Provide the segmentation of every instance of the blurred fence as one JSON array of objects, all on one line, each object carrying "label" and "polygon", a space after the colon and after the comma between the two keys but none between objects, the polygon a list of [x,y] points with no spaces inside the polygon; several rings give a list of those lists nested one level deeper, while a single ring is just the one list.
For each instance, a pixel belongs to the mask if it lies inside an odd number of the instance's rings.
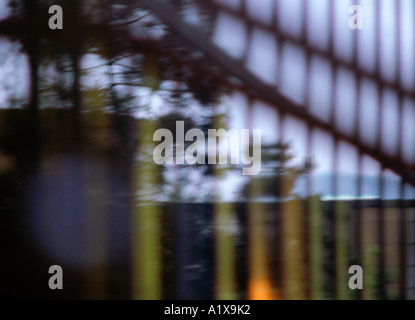
[{"label": "blurred fence", "polygon": [[[94,1],[58,1],[65,11],[65,33],[47,30],[46,1],[22,1],[17,14],[0,22],[0,34],[22,44],[21,50],[28,57],[29,99],[19,108],[3,108],[0,113],[2,211],[2,274],[14,275],[1,283],[2,296],[159,299],[415,299],[415,192],[414,69],[415,38],[413,33],[414,5],[409,1],[359,1],[365,13],[364,30],[348,29],[350,1],[269,0],[253,1],[212,1],[108,0],[98,4]],[[199,113],[210,118],[209,128],[221,128],[223,99],[214,97],[221,86],[229,100],[225,114],[238,118],[242,128],[271,128],[272,142],[284,151],[284,142],[291,143],[296,159],[281,160],[285,153],[268,154],[268,165],[273,173],[249,180],[242,195],[224,201],[216,190],[231,194],[231,187],[219,180],[233,169],[212,166],[199,179],[199,185],[186,190],[190,173],[177,166],[168,173],[152,159],[154,130],[168,125],[164,118],[155,116],[156,95],[166,82],[175,82],[168,97],[175,120]],[[51,292],[46,286],[48,275],[45,271],[52,264],[60,264],[65,272],[65,290],[61,293]],[[364,290],[350,290],[348,267],[358,264],[364,269]],[[189,91],[198,103],[210,106],[196,110],[173,95]],[[168,200],[159,198],[166,175],[173,176]],[[313,158],[317,167],[297,174],[294,167]],[[93,79],[100,87],[89,86],[98,60],[103,67]],[[214,191],[206,202],[200,197],[206,185]],[[318,177],[319,165],[329,173],[324,181]],[[145,87],[148,98],[141,98],[135,87]],[[92,53],[102,58],[89,64],[84,62]],[[196,195],[196,202],[181,195],[188,192]]]}]

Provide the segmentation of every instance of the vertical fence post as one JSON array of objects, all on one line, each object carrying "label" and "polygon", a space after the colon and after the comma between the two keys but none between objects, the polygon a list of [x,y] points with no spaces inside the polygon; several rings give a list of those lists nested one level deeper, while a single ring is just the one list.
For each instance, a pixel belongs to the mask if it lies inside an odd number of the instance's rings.
[{"label": "vertical fence post", "polygon": [[[215,256],[215,297],[220,300],[232,300],[238,298],[236,282],[236,274],[235,270],[236,266],[235,245],[236,245],[235,238],[233,234],[232,225],[235,221],[234,205],[228,202],[224,202],[220,195],[216,194],[214,196],[214,222]],[[218,183],[220,176],[227,170],[214,165],[214,183]],[[215,117],[214,126],[216,130],[220,129],[219,117]],[[229,140],[227,144],[229,147]]]},{"label": "vertical fence post", "polygon": [[154,148],[153,135],[155,131],[155,122],[151,120],[145,120],[143,119],[139,121],[138,146],[137,153],[138,159],[134,169],[134,196],[133,201],[134,205],[132,222],[133,252],[133,299],[154,300],[161,299],[162,295],[161,280],[161,228],[159,208],[154,199],[147,199],[143,197],[150,196],[154,192],[158,182],[158,168],[153,160],[153,152]]},{"label": "vertical fence post", "polygon": [[232,226],[231,225],[234,221],[233,203],[215,202],[214,209],[215,242],[215,254],[216,260],[215,276],[216,292],[215,297],[220,300],[228,300],[237,299],[235,272],[236,265],[235,264],[235,240],[231,230]]},{"label": "vertical fence post", "polygon": [[308,204],[310,208],[310,242],[309,246],[310,254],[311,283],[311,299],[316,300],[324,299],[324,258],[323,235],[323,210],[319,196],[310,196],[309,202]]},{"label": "vertical fence post", "polygon": [[262,182],[256,179],[251,180],[250,193],[250,197],[248,205],[249,244],[249,293],[248,298],[254,300],[269,300],[274,298],[269,271],[269,263],[267,245],[265,210],[264,204],[261,203],[255,198],[263,194],[262,191]]}]

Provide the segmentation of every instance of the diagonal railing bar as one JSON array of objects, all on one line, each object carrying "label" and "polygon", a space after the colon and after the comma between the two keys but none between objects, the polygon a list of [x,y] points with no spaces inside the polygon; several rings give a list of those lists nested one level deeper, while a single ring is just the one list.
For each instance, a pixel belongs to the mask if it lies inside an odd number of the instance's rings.
[{"label": "diagonal railing bar", "polygon": [[372,157],[401,177],[403,182],[408,183],[415,186],[415,168],[407,165],[398,159],[387,155],[377,148],[372,148],[361,144],[358,138],[354,137],[350,137],[340,131],[332,124],[326,122],[308,112],[305,107],[291,101],[279,93],[276,88],[265,83],[255,75],[246,69],[244,65],[238,60],[233,58],[213,43],[209,37],[188,23],[184,21],[171,5],[166,2],[158,0],[141,0],[140,3],[143,7],[153,12],[170,28],[179,36],[203,53],[231,76],[235,77],[243,83],[245,88],[249,88],[251,92],[260,99],[266,101],[282,111],[289,113],[305,121],[309,124],[317,127],[329,132],[334,138],[342,140],[355,146],[358,151]]}]

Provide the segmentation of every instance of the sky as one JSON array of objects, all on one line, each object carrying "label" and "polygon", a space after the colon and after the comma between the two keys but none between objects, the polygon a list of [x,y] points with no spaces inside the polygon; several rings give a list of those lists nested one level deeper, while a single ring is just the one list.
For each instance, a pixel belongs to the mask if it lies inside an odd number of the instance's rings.
[{"label": "sky", "polygon": [[5,18],[9,15],[9,8],[7,6],[8,1],[4,0],[0,1],[0,20],[4,19]]}]

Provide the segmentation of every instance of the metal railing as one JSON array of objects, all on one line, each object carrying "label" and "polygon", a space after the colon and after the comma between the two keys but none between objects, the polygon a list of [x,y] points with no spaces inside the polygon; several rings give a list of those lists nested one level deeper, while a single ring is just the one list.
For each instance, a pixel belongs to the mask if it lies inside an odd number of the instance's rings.
[{"label": "metal railing", "polygon": [[[405,67],[408,31],[402,22],[415,17],[405,12],[413,6],[404,0],[386,2],[372,1],[369,7],[361,6],[374,17],[365,27],[373,33],[373,69],[364,67],[363,30],[346,30],[343,24],[350,16],[337,1],[323,1],[328,30],[322,33],[324,45],[315,43],[312,14],[317,2],[306,0],[291,1],[297,5],[291,12],[287,1],[266,1],[268,19],[255,18],[253,1],[176,1],[143,0],[139,1],[110,1],[101,10],[108,15],[91,14],[96,20],[80,15],[82,5],[76,0],[67,40],[38,25],[43,15],[17,15],[21,20],[10,19],[0,22],[0,34],[18,39],[27,54],[31,71],[30,101],[26,116],[19,116],[19,111],[4,112],[0,119],[13,124],[28,124],[23,132],[25,151],[1,148],[18,159],[18,173],[24,177],[22,197],[35,208],[20,208],[22,218],[28,216],[44,223],[34,212],[49,218],[54,210],[35,201],[59,198],[59,192],[46,191],[49,180],[76,177],[76,184],[85,189],[51,183],[58,190],[67,190],[87,218],[71,231],[87,230],[87,235],[79,238],[86,263],[72,269],[75,286],[69,295],[88,297],[128,297],[140,299],[180,298],[253,299],[414,299],[414,252],[413,189],[415,185],[415,142],[411,125],[415,119],[414,90]],[[163,203],[140,196],[157,187],[163,171],[152,160],[153,134],[162,122],[152,120],[151,110],[139,119],[129,119],[130,101],[125,92],[135,97],[134,87],[150,87],[153,94],[162,88],[150,82],[159,72],[155,66],[180,66],[193,74],[200,74],[226,88],[229,96],[238,94],[249,110],[242,115],[245,127],[254,129],[254,118],[262,118],[255,107],[261,102],[276,115],[275,137],[280,144],[293,139],[297,152],[308,158],[319,152],[331,173],[325,184],[331,199],[322,198],[312,171],[306,173],[304,193],[284,199],[278,193],[292,182],[284,178],[274,181],[275,193],[272,201],[255,200],[268,188],[263,180],[252,178],[247,188],[247,199],[224,202],[212,197],[208,203],[187,203],[177,198]],[[105,93],[89,92],[92,102],[86,99],[86,85],[82,83],[92,71],[81,64],[94,40],[98,42],[106,69],[98,75],[110,83]],[[137,36],[130,27],[134,10],[142,10],[152,18],[144,23],[161,25],[171,35],[160,40]],[[73,80],[60,78],[57,89],[45,82],[48,75],[42,65],[45,60],[45,43],[57,48],[47,63],[66,66],[57,73],[71,75]],[[364,267],[364,290],[353,291],[348,287],[349,267],[356,264]],[[47,90],[63,94],[55,100],[72,106],[66,111],[43,110]],[[375,172],[377,199],[365,199],[366,171]],[[385,27],[381,23],[390,23],[395,46],[390,60],[385,52]],[[144,58],[143,72],[134,73],[135,62],[126,66],[119,62],[126,56],[133,61]],[[231,39],[217,40],[220,33],[233,34],[242,45],[238,52],[233,51]],[[55,260],[39,249],[37,271]],[[270,50],[262,53],[268,65],[252,64],[253,56],[258,55],[259,45]],[[353,49],[344,54],[339,34],[346,34]],[[347,201],[340,198],[348,183],[353,183],[352,199]],[[47,160],[49,154],[62,156],[66,152],[77,154],[74,159]],[[215,166],[203,182],[218,179],[222,169]],[[23,6],[38,9],[49,2],[22,1]],[[115,135],[122,147],[96,139],[98,132],[110,141]],[[292,24],[285,26],[280,12],[293,13]],[[350,166],[352,179],[345,181],[341,169]],[[183,178],[176,171],[176,188],[182,190]],[[93,106],[111,110],[112,115],[102,112],[93,113]],[[214,111],[211,126],[217,126],[221,116]],[[175,100],[174,111],[179,113],[185,108]],[[61,212],[70,214],[78,206],[69,206]],[[11,219],[4,227],[23,225]],[[117,71],[131,77],[119,80]],[[55,120],[65,124],[61,127],[52,125]],[[385,60],[390,65],[391,73],[384,68]],[[345,96],[352,96],[346,107],[344,102]],[[27,199],[24,192],[38,194]],[[178,85],[171,94],[181,92]],[[34,233],[46,229],[36,226]],[[58,236],[47,229],[44,234]],[[65,238],[63,243],[78,243]],[[64,81],[72,81],[68,90]],[[186,83],[183,76],[176,83]],[[97,149],[84,151],[95,144]],[[230,109],[242,108],[235,103]],[[29,259],[21,256],[19,262]]]}]

